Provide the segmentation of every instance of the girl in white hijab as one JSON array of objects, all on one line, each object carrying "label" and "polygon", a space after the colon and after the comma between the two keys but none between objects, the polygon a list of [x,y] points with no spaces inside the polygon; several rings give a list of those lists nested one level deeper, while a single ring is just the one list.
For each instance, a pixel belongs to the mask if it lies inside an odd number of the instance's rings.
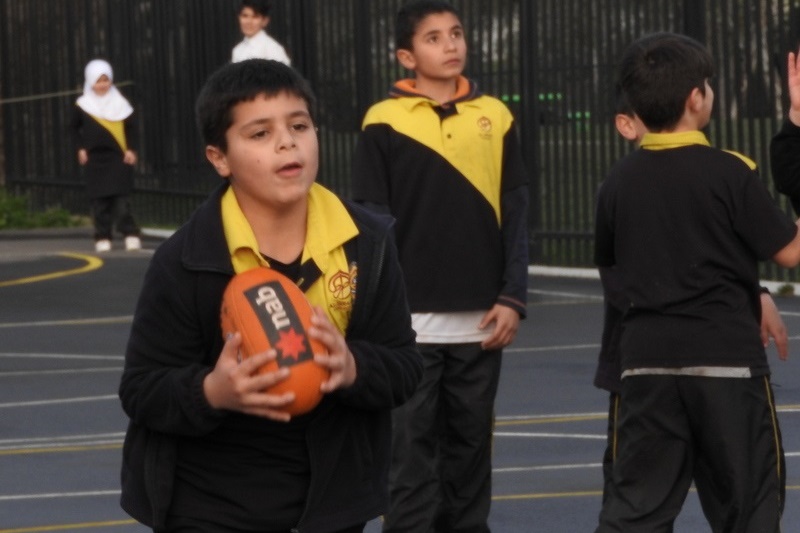
[{"label": "girl in white hijab", "polygon": [[[89,114],[95,117],[111,121],[122,121],[133,113],[133,109],[128,101],[113,84],[113,71],[111,65],[106,60],[96,59],[89,62],[85,68],[85,77],[83,95],[77,99],[77,105]],[[105,80],[100,79],[105,75]]]},{"label": "girl in white hijab", "polygon": [[77,99],[71,126],[73,143],[77,150],[78,161],[84,168],[95,228],[95,249],[99,252],[110,251],[114,222],[118,231],[124,235],[126,250],[137,250],[141,248],[140,231],[132,216],[128,198],[133,188],[133,168],[138,158],[131,144],[136,139],[133,129],[133,107],[113,84],[113,69],[106,60],[95,59],[86,64],[83,94]]}]

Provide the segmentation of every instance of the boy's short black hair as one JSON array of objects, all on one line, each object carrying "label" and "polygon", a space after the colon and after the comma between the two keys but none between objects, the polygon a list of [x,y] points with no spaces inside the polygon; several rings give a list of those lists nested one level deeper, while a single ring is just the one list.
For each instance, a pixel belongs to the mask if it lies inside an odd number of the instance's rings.
[{"label": "boy's short black hair", "polygon": [[616,84],[615,89],[615,102],[614,111],[615,115],[622,114],[632,117],[636,114],[625,92],[620,84]]},{"label": "boy's short black hair", "polygon": [[264,17],[269,17],[271,12],[272,4],[270,0],[242,0],[240,4],[239,11],[240,12],[245,8],[251,8],[255,13]]},{"label": "boy's short black hair", "polygon": [[676,125],[684,113],[686,101],[694,88],[698,88],[705,95],[705,82],[714,75],[713,60],[707,49],[699,42],[687,36],[673,33],[656,33],[640,38],[628,47],[621,60],[619,81],[636,114],[650,131],[664,131]]},{"label": "boy's short black hair", "polygon": [[413,50],[413,37],[417,29],[418,24],[426,17],[432,14],[447,13],[451,13],[460,19],[459,13],[449,2],[438,0],[416,0],[401,7],[396,16],[395,33],[395,44],[397,49]]},{"label": "boy's short black hair", "polygon": [[208,78],[200,92],[196,104],[196,119],[204,144],[217,147],[224,152],[227,152],[226,132],[233,122],[232,109],[240,102],[253,100],[260,95],[271,97],[283,92],[303,99],[306,103],[312,119],[314,115],[315,97],[308,83],[296,70],[278,61],[261,59],[251,59],[240,62],[227,64],[216,71]]}]

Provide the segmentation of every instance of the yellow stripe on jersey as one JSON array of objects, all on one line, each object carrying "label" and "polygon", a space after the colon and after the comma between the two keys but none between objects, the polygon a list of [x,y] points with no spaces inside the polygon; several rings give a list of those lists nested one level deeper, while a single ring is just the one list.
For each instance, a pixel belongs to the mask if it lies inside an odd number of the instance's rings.
[{"label": "yellow stripe on jersey", "polygon": [[127,149],[127,145],[124,127],[124,121],[112,121],[92,116],[98,123],[108,130],[117,142],[124,153]]},{"label": "yellow stripe on jersey", "polygon": [[500,221],[500,203],[504,140],[506,134],[513,124],[513,116],[503,103],[491,97],[483,96],[455,104],[458,113],[441,120],[438,114],[431,109],[439,104],[427,97],[407,97],[387,99],[372,106],[364,117],[363,127],[375,124],[387,124],[395,131],[419,142],[445,159],[469,181],[493,207],[499,225]]},{"label": "yellow stripe on jersey", "polygon": [[751,159],[744,155],[738,152],[731,150],[722,150],[733,155],[741,160],[752,170],[757,170],[757,163]]}]

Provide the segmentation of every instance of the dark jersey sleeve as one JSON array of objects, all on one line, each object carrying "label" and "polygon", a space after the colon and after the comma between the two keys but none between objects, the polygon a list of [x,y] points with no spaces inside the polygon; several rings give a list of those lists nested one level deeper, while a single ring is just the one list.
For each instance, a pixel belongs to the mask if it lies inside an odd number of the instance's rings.
[{"label": "dark jersey sleeve", "polygon": [[505,267],[502,288],[497,302],[517,310],[522,317],[526,317],[528,250],[528,212],[529,202],[528,181],[521,153],[521,148],[513,125],[507,133],[504,140],[503,166],[501,200],[501,225],[505,255]]},{"label": "dark jersey sleeve", "polygon": [[597,266],[604,267],[611,267],[616,263],[614,249],[613,209],[610,200],[610,190],[611,186],[608,181],[602,183],[596,197],[595,226],[595,238],[594,261]]},{"label": "dark jersey sleeve", "polygon": [[352,196],[355,201],[363,204],[385,206],[389,204],[388,175],[388,157],[390,126],[383,124],[374,124],[366,126],[359,136],[353,157],[352,166]]},{"label": "dark jersey sleeve", "polygon": [[741,205],[735,212],[733,223],[735,231],[750,247],[761,261],[770,259],[793,239],[797,231],[797,225],[778,207],[757,173],[752,170],[744,181],[739,197],[742,201]]}]

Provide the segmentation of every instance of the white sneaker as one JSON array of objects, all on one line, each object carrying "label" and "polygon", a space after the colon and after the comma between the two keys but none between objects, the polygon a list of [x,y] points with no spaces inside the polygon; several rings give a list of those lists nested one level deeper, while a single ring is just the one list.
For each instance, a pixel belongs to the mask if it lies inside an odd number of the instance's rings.
[{"label": "white sneaker", "polygon": [[141,239],[137,236],[129,236],[125,238],[125,250],[130,251],[141,250]]},{"label": "white sneaker", "polygon": [[95,242],[95,248],[96,252],[100,253],[105,252],[109,252],[111,249],[111,241],[107,239],[102,239]]}]

